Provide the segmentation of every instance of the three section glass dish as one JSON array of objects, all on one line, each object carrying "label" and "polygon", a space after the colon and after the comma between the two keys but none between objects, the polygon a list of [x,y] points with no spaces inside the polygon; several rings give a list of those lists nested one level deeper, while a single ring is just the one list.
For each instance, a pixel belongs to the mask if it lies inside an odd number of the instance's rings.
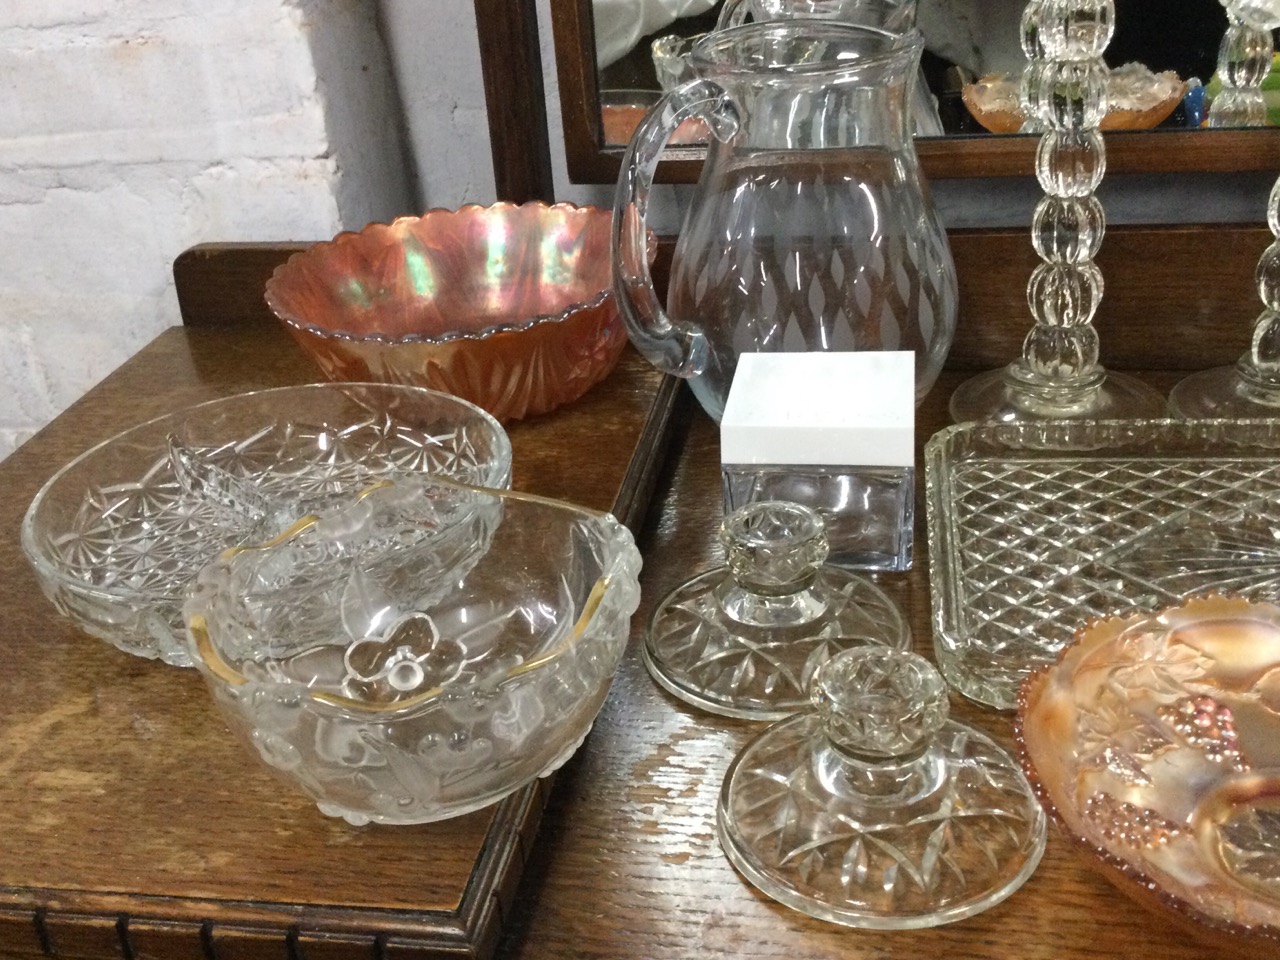
[{"label": "three section glass dish", "polygon": [[964,423],[941,431],[925,445],[927,517],[935,655],[944,674],[954,687],[973,700],[1002,709],[1014,708],[1019,682],[1037,667],[1053,661],[1081,625],[1098,616],[1156,610],[1211,590],[1259,600],[1275,599],[1280,585],[1280,420],[1157,420],[1025,423]]}]

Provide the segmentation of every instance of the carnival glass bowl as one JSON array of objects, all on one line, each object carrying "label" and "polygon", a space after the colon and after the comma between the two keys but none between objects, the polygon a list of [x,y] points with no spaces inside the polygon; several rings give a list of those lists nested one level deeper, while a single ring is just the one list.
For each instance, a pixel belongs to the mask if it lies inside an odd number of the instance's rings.
[{"label": "carnival glass bowl", "polygon": [[[1098,127],[1103,130],[1134,130],[1154,128],[1168,119],[1187,93],[1188,85],[1172,71],[1156,73],[1139,63],[1129,63],[1114,69],[1109,73],[1107,110]],[[976,121],[989,132],[999,134],[1021,133],[1025,117],[1020,100],[1020,77],[1004,74],[991,74],[963,87],[961,93],[963,101]]]},{"label": "carnival glass bowl", "polygon": [[504,430],[489,414],[457,398],[421,388],[373,384],[315,384],[258,391],[207,402],[138,425],[81,454],[49,479],[30,504],[20,534],[26,555],[56,608],[86,631],[131,654],[190,666],[181,609],[185,592],[199,570],[225,548],[274,536],[304,514],[333,509],[376,482],[422,472],[500,488],[510,483],[511,447]]},{"label": "carnival glass bowl", "polygon": [[1105,875],[1135,899],[1159,911],[1232,956],[1280,957],[1280,606],[1212,594],[1158,612],[1096,621],[1084,627],[1056,663],[1031,675],[1022,685],[1016,727],[1021,762],[1047,811]]},{"label": "carnival glass bowl", "polygon": [[329,379],[417,384],[470,400],[504,422],[544,413],[579,397],[613,370],[627,341],[611,287],[610,241],[611,211],[599,207],[533,203],[439,209],[346,233],[297,254],[275,270],[266,287],[266,302]]},{"label": "carnival glass bowl", "polygon": [[[625,646],[630,618],[638,603],[640,558],[629,532],[611,516],[528,495],[467,487],[444,480],[416,478],[373,488],[353,506],[306,522],[264,546],[228,551],[201,572],[186,612],[195,661],[231,727],[277,774],[315,800],[322,812],[355,823],[407,824],[446,819],[484,807],[565,763],[588,733]],[[465,517],[476,547],[440,533],[455,528]]]}]

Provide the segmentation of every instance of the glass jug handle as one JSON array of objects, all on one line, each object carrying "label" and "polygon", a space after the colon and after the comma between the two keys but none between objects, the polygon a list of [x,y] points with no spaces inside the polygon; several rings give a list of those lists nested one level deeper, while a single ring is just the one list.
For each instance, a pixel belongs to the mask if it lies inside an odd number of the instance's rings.
[{"label": "glass jug handle", "polygon": [[717,20],[716,30],[724,29],[742,25],[750,11],[749,6],[749,0],[725,0]]},{"label": "glass jug handle", "polygon": [[737,132],[740,117],[724,89],[710,80],[694,79],[666,93],[639,123],[624,157],[615,196],[611,247],[614,289],[624,323],[635,346],[660,371],[689,379],[705,369],[707,349],[704,334],[692,325],[673,323],[663,308],[653,284],[649,265],[646,214],[656,167],[667,142],[681,122],[693,116],[703,120],[717,140],[727,140]]}]

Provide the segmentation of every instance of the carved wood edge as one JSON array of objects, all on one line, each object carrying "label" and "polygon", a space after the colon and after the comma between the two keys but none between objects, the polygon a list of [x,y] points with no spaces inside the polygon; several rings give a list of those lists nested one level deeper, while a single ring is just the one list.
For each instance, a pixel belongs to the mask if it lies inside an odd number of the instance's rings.
[{"label": "carved wood edge", "polygon": [[[150,897],[143,900],[126,894],[69,889],[0,888],[0,956],[80,958],[165,956],[219,960],[225,956],[320,960],[327,956],[440,960],[483,960],[492,956],[513,907],[516,888],[533,852],[537,829],[555,777],[540,779],[497,804],[493,821],[456,911],[417,911],[212,899]],[[175,260],[174,273],[185,325],[200,327],[275,321],[256,292],[279,263],[308,244],[199,244]],[[660,381],[611,511],[634,532],[642,522],[668,454],[673,427],[690,396],[680,380],[668,377]]]},{"label": "carved wood edge", "polygon": [[[1267,173],[1280,169],[1280,139],[1273,128],[1256,130],[1219,130],[1114,132],[1106,134],[1107,175],[1184,173],[1229,174],[1246,172]],[[1038,137],[1018,135],[981,135],[917,140],[915,147],[921,170],[930,181],[977,178],[1033,178]],[[591,132],[600,124],[587,121],[588,108],[580,102],[580,95],[563,89],[567,160],[572,183],[609,183],[617,181],[627,144],[611,144],[593,148],[601,135]],[[655,183],[696,184],[701,174],[707,148],[699,146],[668,146],[655,173]]]},{"label": "carved wood edge", "polygon": [[402,957],[418,960],[485,960],[494,954],[505,918],[512,914],[515,893],[549,795],[549,783],[540,779],[498,803],[491,827],[456,911],[431,911],[205,899],[152,897],[74,890],[0,888],[0,956],[78,958],[186,957],[219,960],[230,953],[237,958],[319,959],[328,955],[386,960]]}]

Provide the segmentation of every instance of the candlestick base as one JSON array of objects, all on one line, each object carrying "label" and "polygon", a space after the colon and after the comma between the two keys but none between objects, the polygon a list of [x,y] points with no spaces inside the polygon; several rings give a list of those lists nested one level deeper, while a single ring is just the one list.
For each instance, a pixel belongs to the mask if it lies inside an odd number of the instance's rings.
[{"label": "candlestick base", "polygon": [[961,384],[952,395],[949,410],[955,422],[976,421],[1019,422],[1044,420],[1157,418],[1167,415],[1167,401],[1158,391],[1136,378],[1099,368],[1095,374],[1069,387],[1039,384],[1025,374],[1019,360],[1005,367],[976,376]]}]

